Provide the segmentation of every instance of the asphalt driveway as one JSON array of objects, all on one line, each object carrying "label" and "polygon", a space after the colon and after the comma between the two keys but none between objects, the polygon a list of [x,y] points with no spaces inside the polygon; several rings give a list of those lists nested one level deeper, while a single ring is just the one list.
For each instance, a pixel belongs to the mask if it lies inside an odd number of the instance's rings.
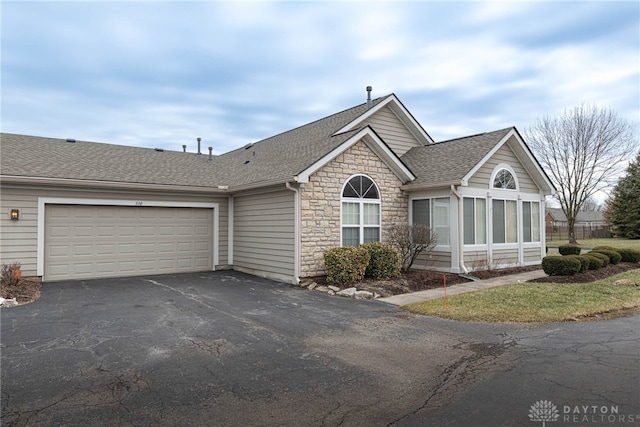
[{"label": "asphalt driveway", "polygon": [[531,405],[545,399],[557,405],[559,425],[583,425],[562,417],[566,406],[593,405],[625,417],[607,425],[635,425],[640,418],[640,316],[603,322],[554,324],[541,326],[467,324],[411,315],[383,302],[342,299],[234,272],[216,272],[43,284],[42,298],[28,305],[1,310],[2,426],[106,426],[403,425],[543,425],[528,418]]}]

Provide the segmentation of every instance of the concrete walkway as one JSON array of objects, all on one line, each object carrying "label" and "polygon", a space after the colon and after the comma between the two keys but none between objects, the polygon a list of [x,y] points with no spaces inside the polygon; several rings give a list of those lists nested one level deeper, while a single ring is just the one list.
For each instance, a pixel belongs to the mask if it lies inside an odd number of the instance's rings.
[{"label": "concrete walkway", "polygon": [[[482,280],[448,286],[446,290],[448,296],[499,286],[522,282],[547,276],[542,270],[536,270],[528,272]],[[377,299],[377,301],[385,302],[393,305],[400,306],[444,297],[444,288],[433,289],[398,295]]]}]

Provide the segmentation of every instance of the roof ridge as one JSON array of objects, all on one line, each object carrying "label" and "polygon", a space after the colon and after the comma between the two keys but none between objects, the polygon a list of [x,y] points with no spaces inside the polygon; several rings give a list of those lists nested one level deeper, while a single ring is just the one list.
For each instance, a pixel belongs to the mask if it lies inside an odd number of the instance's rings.
[{"label": "roof ridge", "polygon": [[[366,102],[350,107],[338,112],[329,115],[298,126],[276,134],[270,136],[251,143],[246,144],[246,145],[224,153],[222,155],[231,153],[268,140],[276,138],[281,137],[287,134],[301,129],[305,127],[313,125],[331,118],[345,113],[349,111],[357,109],[367,105],[367,102]],[[372,106],[389,97],[394,94],[390,94],[376,98],[371,101]],[[337,136],[338,134],[334,134]]]},{"label": "roof ridge", "polygon": [[503,131],[514,129],[513,125],[510,127],[504,128],[492,131],[481,132],[481,133],[466,136],[435,142],[434,145],[436,144],[440,144],[444,143],[457,141],[460,140],[472,138],[492,133],[504,132]]}]

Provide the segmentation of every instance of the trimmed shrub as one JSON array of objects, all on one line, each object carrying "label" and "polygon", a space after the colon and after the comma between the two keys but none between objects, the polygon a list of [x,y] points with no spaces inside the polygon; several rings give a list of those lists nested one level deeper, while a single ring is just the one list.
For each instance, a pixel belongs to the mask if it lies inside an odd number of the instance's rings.
[{"label": "trimmed shrub", "polygon": [[627,248],[629,249],[616,249],[616,250],[621,256],[621,262],[625,262],[636,263],[640,262],[640,251],[635,249]]},{"label": "trimmed shrub", "polygon": [[21,266],[19,262],[16,262],[8,264],[3,264],[1,268],[0,275],[0,282],[3,286],[12,287],[17,286],[21,279],[22,275]]},{"label": "trimmed shrub", "polygon": [[600,249],[598,250],[593,250],[590,252],[594,252],[603,254],[609,257],[610,262],[613,266],[619,263],[621,259],[621,257],[620,253],[615,250],[612,250]]},{"label": "trimmed shrub", "polygon": [[592,251],[587,254],[593,257],[596,257],[602,260],[603,264],[603,267],[608,265],[610,261],[609,257],[605,254],[598,252],[594,252]]},{"label": "trimmed shrub", "polygon": [[580,263],[581,264],[579,272],[581,273],[587,271],[589,267],[589,259],[585,257],[582,255],[568,255],[565,257],[569,257],[577,259]]},{"label": "trimmed shrub", "polygon": [[619,250],[615,248],[610,246],[597,246],[592,248],[592,251],[607,250],[617,250],[615,251]]},{"label": "trimmed shrub", "polygon": [[604,267],[604,260],[596,256],[592,255],[589,253],[580,256],[585,257],[589,259],[589,270],[596,270],[601,268]]},{"label": "trimmed shrub", "polygon": [[401,260],[397,249],[389,244],[378,242],[371,242],[361,245],[369,251],[370,259],[365,272],[365,277],[380,279],[386,279],[399,277],[401,268]]},{"label": "trimmed shrub", "polygon": [[327,282],[331,283],[346,284],[352,284],[361,281],[364,277],[366,269],[370,259],[369,251],[363,247],[355,247],[350,246],[346,247],[337,247],[324,251],[324,260],[327,273]]},{"label": "trimmed shrub", "polygon": [[581,262],[575,256],[565,256],[561,257],[557,256],[547,256],[542,259],[542,268],[545,273],[550,276],[573,275],[579,272],[581,268]]},{"label": "trimmed shrub", "polygon": [[568,244],[564,245],[560,245],[558,248],[559,253],[562,255],[580,255],[581,251],[581,247],[579,245],[571,244]]}]

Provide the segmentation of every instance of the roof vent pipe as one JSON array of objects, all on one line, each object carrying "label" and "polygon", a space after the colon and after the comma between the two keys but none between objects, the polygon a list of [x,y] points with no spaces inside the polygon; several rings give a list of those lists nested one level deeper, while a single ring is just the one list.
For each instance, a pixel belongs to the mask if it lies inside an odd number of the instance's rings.
[{"label": "roof vent pipe", "polygon": [[209,153],[209,157],[208,161],[211,162],[213,160],[212,153],[212,147],[208,147]]},{"label": "roof vent pipe", "polygon": [[367,92],[367,106],[371,106],[372,103],[371,96],[372,87],[371,86],[367,86],[366,88]]},{"label": "roof vent pipe", "polygon": [[201,155],[201,139],[199,136],[197,139],[197,154],[200,155]]},{"label": "roof vent pipe", "polygon": [[186,153],[186,149],[187,145],[185,144],[182,145],[183,151],[185,153]]}]

